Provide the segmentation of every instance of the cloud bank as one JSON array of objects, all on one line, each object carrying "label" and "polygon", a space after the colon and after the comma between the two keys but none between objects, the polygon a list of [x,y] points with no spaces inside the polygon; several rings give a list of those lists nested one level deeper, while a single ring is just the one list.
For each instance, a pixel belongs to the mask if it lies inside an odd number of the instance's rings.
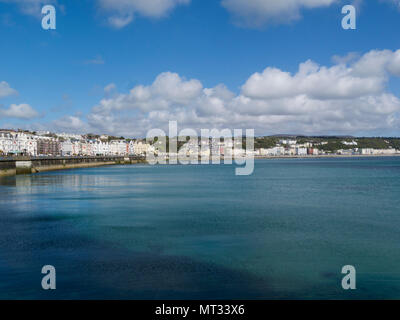
[{"label": "cloud bank", "polygon": [[348,62],[348,59],[339,59],[331,66],[322,66],[310,60],[301,63],[294,74],[271,66],[253,74],[245,80],[238,95],[231,91],[223,84],[210,88],[205,88],[199,79],[187,79],[175,73],[169,72],[162,73],[149,85],[137,85],[126,93],[119,93],[115,85],[108,86],[105,91],[113,90],[113,95],[107,95],[95,105],[85,119],[80,117],[64,118],[62,122],[56,122],[59,130],[77,129],[83,128],[93,132],[130,136],[145,136],[147,131],[153,128],[167,128],[168,120],[177,120],[180,127],[203,128],[254,128],[258,134],[294,133],[303,134],[353,134],[361,132],[366,134],[378,132],[387,133],[391,132],[400,133],[400,99],[388,89],[389,78],[400,76],[400,51],[380,50],[373,50]]},{"label": "cloud bank", "polygon": [[[35,110],[29,105],[24,103],[22,104],[11,104],[9,108],[5,108],[0,104],[0,119],[8,118],[21,119],[27,120],[35,118],[39,116],[39,113]],[[19,94],[15,89],[11,88],[9,84],[5,81],[0,81],[0,99],[3,98]]]},{"label": "cloud bank", "polygon": [[17,4],[23,14],[39,17],[41,16],[41,10],[44,5],[54,4],[58,4],[56,0],[0,0],[0,2],[7,3],[12,3]]},{"label": "cloud bank", "polygon": [[301,9],[311,9],[327,7],[339,1],[337,0],[278,0],[280,1],[272,0],[222,0],[221,4],[232,14],[236,23],[243,26],[254,27],[259,27],[269,23],[288,23],[292,21],[297,20],[301,17]]},{"label": "cloud bank", "polygon": [[0,108],[0,118],[5,118],[28,119],[32,119],[38,117],[39,115],[37,111],[33,109],[30,105],[26,104],[12,104],[9,108],[5,109]]},{"label": "cloud bank", "polygon": [[169,14],[176,6],[180,5],[189,4],[191,0],[97,0],[101,10],[107,13],[108,17],[107,20],[109,24],[116,28],[122,28],[132,22],[137,15],[150,18],[160,18]]},{"label": "cloud bank", "polygon": [[11,88],[9,84],[7,82],[3,81],[1,81],[0,84],[0,98],[3,98],[8,96],[17,94],[17,91],[15,89]]},{"label": "cloud bank", "polygon": [[[302,11],[328,7],[336,3],[345,4],[342,0],[220,0],[220,4],[231,14],[235,23],[241,26],[248,27],[260,27],[270,23],[281,24],[286,24],[300,19],[302,15]],[[155,19],[158,19],[166,16],[178,6],[191,4],[191,0],[96,0],[96,4],[99,10],[105,15],[107,23],[116,29],[120,29],[130,24],[138,16]],[[41,17],[41,7],[48,4],[58,5],[59,8],[64,11],[65,7],[57,2],[57,0],[0,0],[0,2],[17,4],[23,14]],[[379,1],[394,4],[400,8],[400,0],[377,0]],[[362,0],[353,0],[348,3],[358,5]]]}]

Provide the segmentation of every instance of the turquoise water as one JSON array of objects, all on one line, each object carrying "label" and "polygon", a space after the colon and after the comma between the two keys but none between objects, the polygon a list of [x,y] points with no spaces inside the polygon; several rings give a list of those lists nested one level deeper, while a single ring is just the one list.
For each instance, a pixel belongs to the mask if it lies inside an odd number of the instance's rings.
[{"label": "turquoise water", "polygon": [[[400,293],[400,158],[352,158],[348,159],[317,159],[257,160],[253,176],[234,176],[234,166],[225,165],[169,166],[132,165],[61,171],[0,179],[0,298],[79,299],[283,299],[399,299]],[[357,291],[344,291],[341,287],[341,268],[345,265],[355,265],[357,272]],[[54,265],[57,271],[57,289],[52,291],[41,290],[41,267],[48,264]]]}]

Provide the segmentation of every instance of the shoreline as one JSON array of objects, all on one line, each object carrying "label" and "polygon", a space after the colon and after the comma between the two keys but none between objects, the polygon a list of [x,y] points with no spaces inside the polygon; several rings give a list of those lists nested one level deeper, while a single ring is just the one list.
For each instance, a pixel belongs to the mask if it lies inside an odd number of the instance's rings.
[{"label": "shoreline", "polygon": [[294,155],[288,156],[290,155],[272,156],[256,156],[253,158],[258,159],[310,159],[331,158],[369,158],[390,157],[400,157],[400,153],[396,153],[398,154],[385,154],[363,155],[342,155],[338,154],[324,155],[303,155],[305,156]]},{"label": "shoreline", "polygon": [[117,165],[130,165],[147,162],[144,158],[140,157],[18,157],[12,158],[0,159],[0,177],[39,173],[42,172],[86,168],[106,166]]},{"label": "shoreline", "polygon": [[[46,158],[34,158],[22,158],[9,159],[0,159],[0,177],[4,177],[25,174],[33,174],[42,172],[88,168],[117,165],[132,165],[142,163],[148,163],[145,158],[126,158],[122,157],[106,159],[102,157],[80,157],[56,158],[52,157]],[[377,158],[400,157],[400,153],[395,154],[358,155],[341,155],[337,154],[325,155],[292,155],[270,156],[255,156],[254,160],[264,160],[300,159],[309,159],[360,158]],[[223,162],[225,158],[221,157],[219,161]],[[167,158],[165,165],[169,165]],[[201,158],[197,164],[201,165]],[[212,160],[210,157],[210,164],[212,164]],[[235,161],[234,157],[231,161]]]}]

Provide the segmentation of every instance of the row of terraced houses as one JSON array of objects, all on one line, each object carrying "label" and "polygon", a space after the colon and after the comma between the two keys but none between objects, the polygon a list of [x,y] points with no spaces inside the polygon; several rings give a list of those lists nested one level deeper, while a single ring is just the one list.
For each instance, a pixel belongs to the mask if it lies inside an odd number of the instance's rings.
[{"label": "row of terraced houses", "polygon": [[30,156],[104,156],[143,155],[148,152],[151,146],[142,141],[132,140],[116,140],[88,139],[83,136],[62,134],[49,136],[46,132],[45,134],[24,132],[7,130],[0,130],[0,155],[5,156],[25,155]]}]

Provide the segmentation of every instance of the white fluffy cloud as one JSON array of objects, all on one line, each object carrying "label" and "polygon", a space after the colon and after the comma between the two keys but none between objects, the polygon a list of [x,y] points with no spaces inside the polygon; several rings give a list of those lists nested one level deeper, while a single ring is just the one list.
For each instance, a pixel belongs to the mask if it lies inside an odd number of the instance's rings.
[{"label": "white fluffy cloud", "polygon": [[[301,9],[306,8],[310,9],[327,6],[338,0],[221,0],[222,6],[232,13],[238,22],[249,25],[261,25],[270,21],[290,21],[299,18]],[[96,0],[100,9],[106,14],[108,23],[116,28],[123,28],[134,20],[135,16],[141,16],[151,18],[159,18],[168,15],[176,6],[189,4],[192,0]],[[41,13],[41,7],[47,4],[57,4],[57,0],[0,0],[0,2],[17,4],[22,13],[40,17]],[[386,0],[395,2],[399,0]],[[64,6],[58,6],[63,10]]]},{"label": "white fluffy cloud", "polygon": [[166,15],[174,8],[179,5],[190,3],[190,0],[97,0],[101,9],[109,14],[108,21],[111,25],[117,28],[121,28],[131,23],[136,15],[153,18],[159,18]]},{"label": "white fluffy cloud", "polygon": [[11,88],[9,84],[7,82],[3,81],[1,81],[0,84],[0,98],[3,98],[12,95],[17,94],[17,91],[15,89]]},{"label": "white fluffy cloud", "polygon": [[[303,10],[327,7],[333,4],[342,2],[342,0],[220,0],[222,6],[228,10],[233,16],[235,21],[239,24],[244,26],[257,27],[270,23],[287,23],[299,19]],[[106,14],[108,23],[116,28],[122,28],[131,23],[137,15],[150,18],[160,18],[166,16],[177,6],[189,4],[192,0],[96,0],[99,8]],[[44,5],[51,4],[57,5],[63,11],[65,7],[59,4],[57,0],[0,0],[0,2],[15,4],[19,7],[22,13],[40,17],[41,15],[41,9]],[[378,0],[380,1],[394,4],[400,8],[400,0]],[[356,4],[364,0],[352,0],[351,3]]]},{"label": "white fluffy cloud", "polygon": [[31,119],[35,118],[39,116],[38,112],[31,107],[30,105],[26,104],[22,104],[16,105],[18,104],[13,104],[7,109],[0,109],[0,118],[8,118],[27,119]]},{"label": "white fluffy cloud", "polygon": [[367,77],[375,75],[382,76],[386,75],[384,73],[389,73],[396,76],[400,76],[400,50],[393,52],[390,50],[372,50],[360,58],[354,65],[354,73],[361,76]]},{"label": "white fluffy cloud", "polygon": [[[168,109],[174,106],[189,104],[200,95],[202,88],[202,84],[197,80],[185,80],[179,77],[179,75],[174,73],[167,72],[159,75],[155,80],[152,85],[148,86],[139,85],[135,87],[127,94],[120,94],[115,97],[101,100],[99,105],[94,108],[94,112],[99,113],[108,112],[114,110],[139,109],[144,112],[148,112],[157,109]],[[109,85],[104,90],[109,91]]]},{"label": "white fluffy cloud", "polygon": [[226,8],[231,13],[232,13],[236,22],[242,25],[249,26],[260,26],[269,23],[281,22],[285,23],[301,18],[301,9],[311,9],[323,7],[327,7],[339,0],[257,0],[222,0],[222,6]]},{"label": "white fluffy cloud", "polygon": [[41,8],[45,5],[51,4],[55,4],[58,2],[55,0],[0,0],[0,2],[17,4],[20,9],[22,13],[34,16],[38,16],[38,18],[41,14]]},{"label": "white fluffy cloud", "polygon": [[83,132],[88,128],[87,124],[83,121],[77,116],[66,116],[62,118],[54,121],[53,120],[52,126],[58,130],[56,131],[76,131]]},{"label": "white fluffy cloud", "polygon": [[[86,120],[74,117],[62,119],[62,126],[100,133],[130,136],[145,136],[147,131],[153,128],[161,128],[166,129],[170,120],[177,120],[180,127],[203,128],[254,128],[258,134],[296,133],[301,134],[339,134],[400,133],[400,99],[388,90],[389,77],[399,76],[400,60],[400,51],[381,50],[369,52],[350,61],[346,59],[340,59],[332,66],[321,66],[311,60],[301,63],[297,71],[292,73],[276,68],[267,67],[264,71],[255,73],[245,81],[239,94],[235,94],[222,84],[212,88],[205,88],[199,80],[184,78],[175,73],[168,72],[158,75],[152,84],[135,86],[127,93],[118,93],[116,86],[112,85],[112,95],[108,94],[89,113]],[[107,86],[106,94],[111,87]]]},{"label": "white fluffy cloud", "polygon": [[381,92],[384,86],[385,78],[383,75],[372,74],[368,76],[363,77],[359,75],[345,65],[336,65],[330,68],[322,67],[311,61],[300,64],[298,73],[292,76],[290,73],[274,68],[267,68],[261,73],[256,73],[249,78],[243,87],[243,93],[247,96],[252,98],[261,99],[282,98],[295,97],[303,94],[312,99],[338,99],[355,98],[369,94],[375,94]]},{"label": "white fluffy cloud", "polygon": [[[5,118],[25,119],[26,120],[35,118],[39,116],[38,112],[35,110],[28,104],[22,103],[24,104],[11,104],[9,108],[5,108],[0,105],[0,119]],[[8,97],[9,96],[19,94],[15,89],[11,88],[9,84],[5,81],[0,81],[0,98]]]}]

